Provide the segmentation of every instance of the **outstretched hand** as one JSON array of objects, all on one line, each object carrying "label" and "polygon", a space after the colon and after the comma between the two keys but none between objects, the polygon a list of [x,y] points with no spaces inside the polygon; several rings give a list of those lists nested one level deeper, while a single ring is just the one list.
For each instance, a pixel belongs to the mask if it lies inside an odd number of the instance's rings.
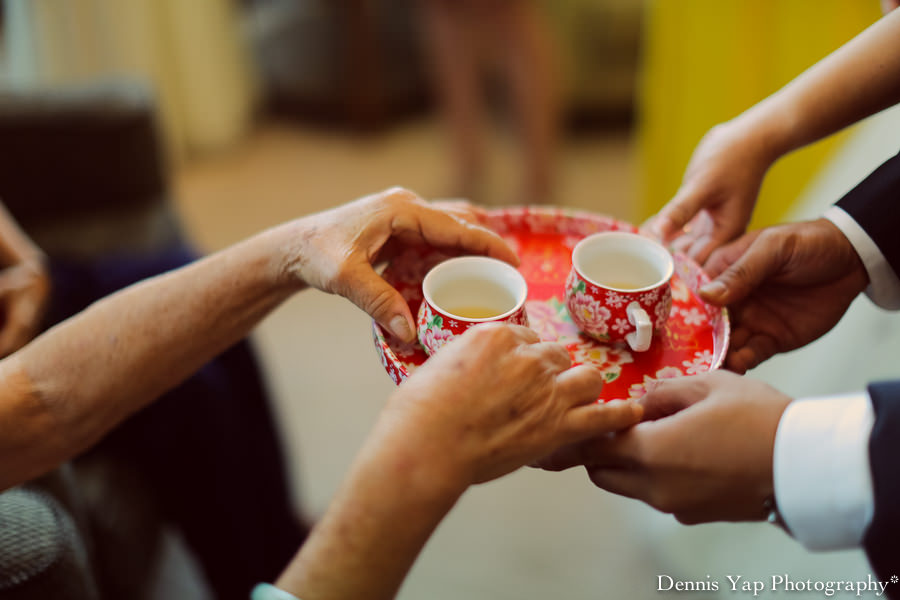
[{"label": "outstretched hand", "polygon": [[400,188],[393,188],[296,221],[289,226],[296,228],[299,242],[286,268],[290,275],[318,289],[346,297],[400,339],[411,342],[415,336],[414,319],[404,298],[374,270],[373,265],[388,259],[406,245],[426,245],[445,250],[487,255],[517,265],[518,259],[510,247],[495,233],[473,222],[479,215],[478,211],[460,202],[430,205],[411,192]]},{"label": "outstretched hand", "polygon": [[699,291],[704,299],[716,305],[728,305],[732,319],[731,343],[725,365],[732,371],[743,373],[778,353],[790,351],[816,340],[831,329],[841,318],[853,300],[868,285],[868,275],[854,248],[840,230],[825,218],[814,221],[778,226],[750,233],[715,252],[705,266],[713,280]]},{"label": "outstretched hand", "polygon": [[712,251],[742,234],[748,225],[764,176],[774,159],[762,152],[763,147],[743,132],[737,120],[715,126],[699,142],[688,165],[681,185],[676,194],[660,211],[645,224],[644,228],[665,242],[671,242],[676,250],[683,252],[701,264],[706,261]]},{"label": "outstretched hand", "polygon": [[658,380],[640,401],[647,421],[622,432],[569,447],[541,460],[537,466],[551,470],[560,470],[584,464],[592,483],[608,491],[641,500],[661,511],[674,514],[679,521],[689,524],[723,520],[736,521],[764,519],[766,501],[774,492],[772,469],[775,435],[782,413],[792,399],[764,383],[722,371],[702,375]]},{"label": "outstretched hand", "polygon": [[385,411],[385,417],[405,432],[393,438],[419,443],[419,453],[437,456],[435,464],[451,461],[464,470],[464,485],[488,481],[512,471],[561,447],[631,426],[641,420],[642,410],[632,401],[597,402],[604,382],[600,371],[588,366],[571,367],[571,359],[564,347],[556,343],[542,342],[534,331],[525,327],[500,324],[488,324],[474,327],[445,346],[398,389]]},{"label": "outstretched hand", "polygon": [[640,421],[642,411],[634,402],[597,403],[604,382],[599,370],[585,366],[571,367],[571,360],[563,345],[541,341],[535,331],[520,326],[492,323],[475,326],[448,343],[394,391],[329,508],[277,585],[303,598],[393,598],[403,578],[433,530],[470,485],[499,477],[561,446],[626,428]]},{"label": "outstretched hand", "polygon": [[34,260],[17,263],[0,271],[0,305],[3,309],[2,320],[0,327],[0,357],[11,354],[33,339],[40,330],[45,309],[49,300],[50,288],[50,280],[46,269],[40,261]]}]

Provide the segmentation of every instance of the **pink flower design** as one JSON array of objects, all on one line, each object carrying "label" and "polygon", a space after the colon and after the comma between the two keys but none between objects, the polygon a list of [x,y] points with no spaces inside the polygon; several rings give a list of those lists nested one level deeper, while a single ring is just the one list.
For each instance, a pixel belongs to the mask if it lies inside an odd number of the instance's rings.
[{"label": "pink flower design", "polygon": [[419,348],[418,345],[411,343],[399,343],[394,346],[394,354],[400,358],[408,358],[416,354]]},{"label": "pink flower design", "polygon": [[450,330],[435,327],[425,330],[423,337],[423,345],[431,349],[431,352],[434,353],[454,337]]},{"label": "pink flower design", "polygon": [[575,350],[577,355],[581,357],[584,362],[589,362],[602,369],[615,365],[619,366],[634,362],[633,354],[626,348],[588,343],[586,344],[580,344]]},{"label": "pink flower design", "polygon": [[617,318],[614,325],[612,327],[613,331],[622,334],[626,333],[630,328],[630,324],[627,319]]},{"label": "pink flower design", "polygon": [[667,366],[657,371],[655,375],[655,379],[662,379],[673,378],[681,376],[684,374],[678,367],[672,366]]},{"label": "pink flower design", "polygon": [[433,314],[430,308],[426,302],[422,302],[418,315],[417,322],[417,328],[424,328],[427,324],[432,318]]},{"label": "pink flower design", "polygon": [[624,348],[589,343],[581,343],[570,349],[576,363],[590,364],[602,372],[607,382],[617,379],[621,374],[623,365],[634,362],[634,359],[630,351]]},{"label": "pink flower design", "polygon": [[689,375],[695,375],[709,371],[713,358],[711,350],[705,350],[701,351],[695,352],[693,360],[686,360],[682,363],[685,367],[685,373]]},{"label": "pink flower design", "polygon": [[536,211],[530,211],[524,216],[523,220],[533,233],[554,233],[558,231],[558,214],[552,212]]},{"label": "pink flower design", "polygon": [[654,312],[655,317],[654,320],[654,325],[657,329],[661,328],[669,317],[672,307],[671,298],[668,298],[663,301],[660,301],[656,306]]},{"label": "pink flower design", "polygon": [[552,298],[548,301],[531,300],[526,302],[526,310],[531,328],[537,332],[543,341],[556,341],[566,337],[577,337],[578,333],[577,329],[568,318],[568,314],[556,298]]},{"label": "pink flower design", "polygon": [[582,238],[581,236],[572,235],[568,235],[563,238],[562,243],[563,246],[570,250],[573,250],[575,246]]},{"label": "pink flower design", "polygon": [[583,329],[588,330],[595,335],[601,335],[606,334],[608,330],[607,321],[611,315],[609,310],[582,292],[578,292],[569,299],[569,305],[580,322],[579,324]]},{"label": "pink flower design", "polygon": [[387,369],[391,367],[388,357],[389,347],[385,342],[381,341],[379,344],[379,352],[381,360],[383,366]]},{"label": "pink flower design", "polygon": [[684,303],[690,301],[690,291],[686,284],[679,278],[673,278],[671,282],[672,298],[678,302]]},{"label": "pink flower design", "polygon": [[606,296],[606,304],[615,308],[619,307],[625,303],[625,298],[620,294],[616,292],[612,291],[607,291]]},{"label": "pink flower design", "polygon": [[660,291],[658,289],[642,294],[640,297],[640,302],[646,306],[650,306],[651,305],[658,300]]},{"label": "pink flower design", "polygon": [[693,307],[689,309],[682,309],[681,314],[686,325],[694,326],[703,324],[707,319],[706,315],[696,307]]},{"label": "pink flower design", "polygon": [[657,371],[654,377],[648,375],[644,375],[643,382],[634,384],[629,389],[629,398],[639,398],[643,396],[647,393],[647,387],[653,382],[660,379],[674,378],[684,375],[678,367],[670,366],[661,369]]}]

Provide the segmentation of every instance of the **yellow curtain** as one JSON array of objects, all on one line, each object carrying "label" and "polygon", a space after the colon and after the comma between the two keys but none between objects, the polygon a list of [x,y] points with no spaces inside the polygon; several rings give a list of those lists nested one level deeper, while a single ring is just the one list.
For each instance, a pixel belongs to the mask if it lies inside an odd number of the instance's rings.
[{"label": "yellow curtain", "polygon": [[[640,95],[638,99],[641,195],[641,218],[652,216],[675,193],[695,145],[709,128],[734,116],[769,95],[881,17],[877,0],[649,0],[647,4]],[[842,133],[787,156],[771,169],[763,186],[752,226],[765,226],[779,221],[829,154],[841,143]]]}]

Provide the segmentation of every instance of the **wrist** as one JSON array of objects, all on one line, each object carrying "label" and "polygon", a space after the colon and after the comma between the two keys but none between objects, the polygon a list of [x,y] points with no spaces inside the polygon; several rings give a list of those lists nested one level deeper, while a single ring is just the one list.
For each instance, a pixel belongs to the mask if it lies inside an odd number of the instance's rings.
[{"label": "wrist", "polygon": [[[432,427],[422,419],[413,419],[408,411],[401,411],[389,405],[377,423],[365,446],[362,454],[369,461],[376,464],[386,477],[399,482],[424,502],[448,503],[452,505],[466,490],[472,482],[472,469],[464,457],[464,453],[453,449],[451,440],[442,436],[440,427]],[[416,402],[407,398],[400,402]]]},{"label": "wrist", "polygon": [[747,147],[754,149],[760,162],[765,164],[767,168],[773,164],[780,158],[801,145],[794,138],[795,129],[794,122],[789,112],[782,109],[770,98],[750,108],[728,123],[736,135],[747,141]]},{"label": "wrist", "polygon": [[292,221],[261,232],[247,241],[254,246],[262,261],[264,277],[271,287],[291,293],[298,291],[307,286],[301,274],[304,254],[301,249],[305,239],[303,232],[303,228],[298,226],[299,221]]},{"label": "wrist", "polygon": [[398,425],[390,403],[356,457],[342,485],[300,551],[277,580],[276,585],[303,598],[393,598],[406,574],[429,537],[467,486],[419,441],[427,431],[401,424],[415,424],[405,417]]}]

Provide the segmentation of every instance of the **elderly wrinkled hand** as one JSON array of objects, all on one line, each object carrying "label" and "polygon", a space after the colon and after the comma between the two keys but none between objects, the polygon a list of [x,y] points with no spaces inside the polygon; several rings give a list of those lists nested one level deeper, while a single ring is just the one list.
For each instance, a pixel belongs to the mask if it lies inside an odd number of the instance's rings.
[{"label": "elderly wrinkled hand", "polygon": [[540,341],[535,331],[520,326],[497,324],[476,326],[446,345],[396,391],[385,411],[385,419],[394,425],[396,443],[418,444],[417,453],[432,456],[435,465],[448,465],[449,474],[460,476],[462,485],[492,480],[563,446],[631,426],[641,420],[641,408],[632,401],[596,402],[604,384],[602,374],[589,366],[571,367],[571,358],[560,344]]},{"label": "elderly wrinkled hand", "polygon": [[50,292],[50,280],[43,263],[35,259],[17,263],[0,271],[0,304],[3,308],[3,321],[0,327],[0,357],[10,354],[25,345],[39,332]]},{"label": "elderly wrinkled hand", "polygon": [[781,415],[792,399],[764,383],[723,371],[708,374],[657,381],[640,401],[647,421],[613,436],[607,436],[569,447],[542,460],[538,465],[552,471],[584,464],[592,483],[608,491],[641,500],[661,511],[671,513],[684,524],[724,520],[757,520],[765,517],[766,500],[773,495],[772,463],[775,435]]},{"label": "elderly wrinkled hand", "polygon": [[414,319],[406,302],[399,293],[374,271],[373,265],[389,258],[405,245],[428,245],[439,249],[492,256],[515,265],[518,261],[516,255],[498,235],[466,218],[478,218],[478,213],[461,203],[430,205],[411,192],[400,188],[393,188],[336,208],[300,219],[289,226],[297,228],[297,244],[287,261],[285,270],[291,275],[318,289],[346,297],[369,314],[379,323],[403,341],[411,341],[415,335]]},{"label": "elderly wrinkled hand", "polygon": [[748,234],[713,254],[707,263],[707,270],[714,279],[700,290],[701,296],[712,304],[729,306],[733,328],[726,366],[735,372],[743,373],[778,353],[790,351],[811,342],[827,332],[839,321],[853,300],[868,285],[868,277],[859,256],[843,233],[827,219],[819,219],[814,221],[778,226]]}]

